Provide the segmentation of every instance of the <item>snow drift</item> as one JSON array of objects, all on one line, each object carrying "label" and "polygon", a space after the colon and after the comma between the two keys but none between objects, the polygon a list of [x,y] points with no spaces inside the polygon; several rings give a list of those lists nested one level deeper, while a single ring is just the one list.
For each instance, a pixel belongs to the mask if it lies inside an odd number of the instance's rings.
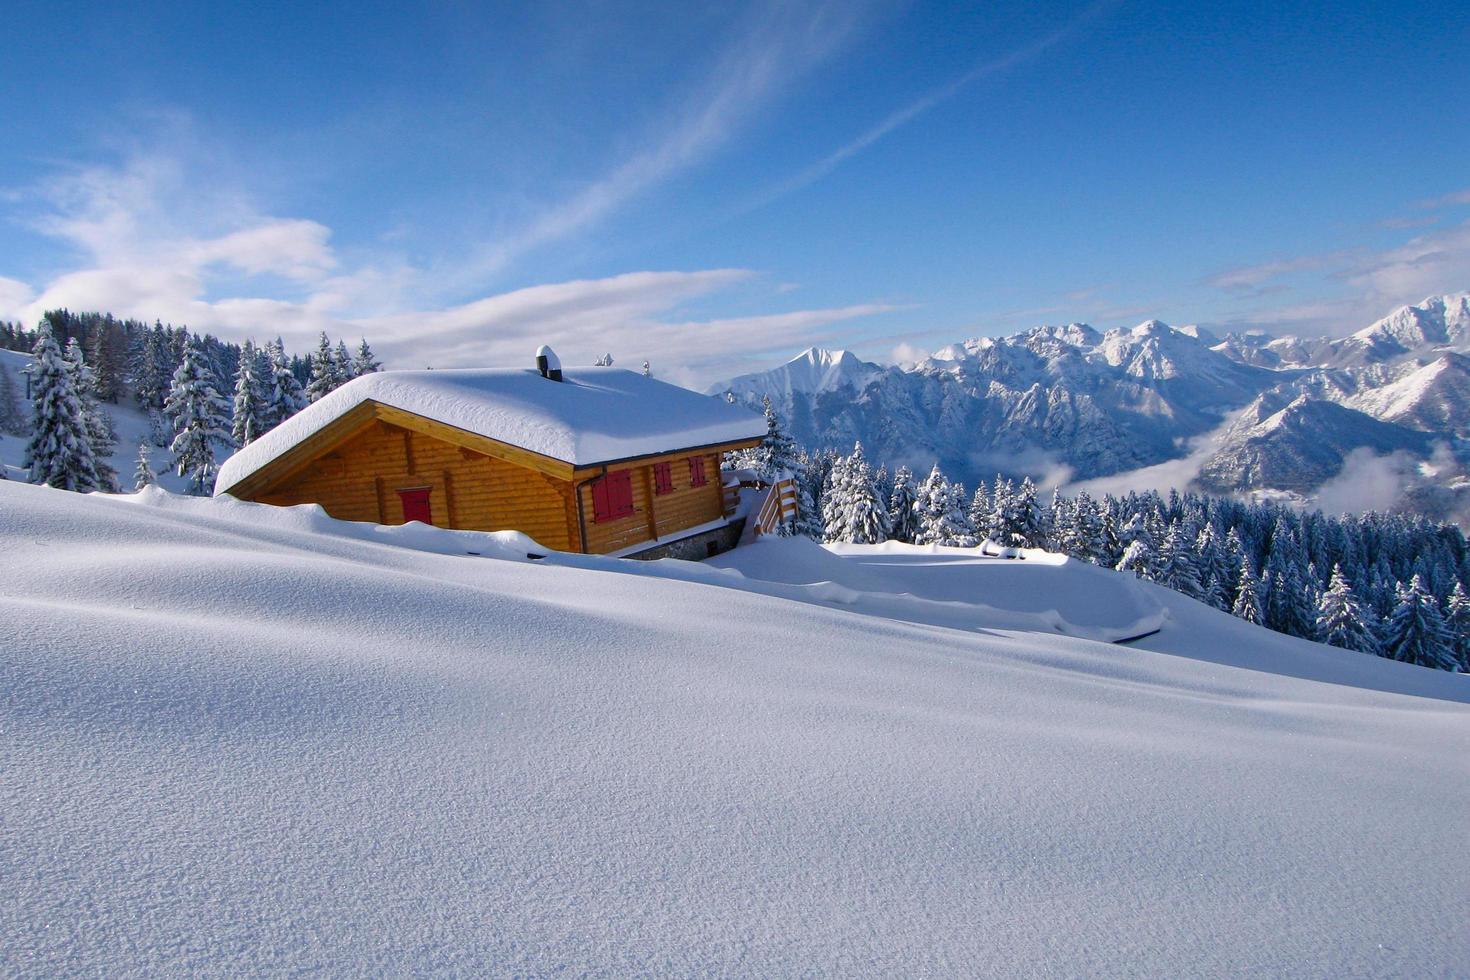
[{"label": "snow drift", "polygon": [[748,576],[697,566],[529,558],[530,542],[515,536],[341,525],[312,508],[283,509],[167,496],[92,497],[0,483],[0,623],[1,958],[7,973],[788,973],[1444,975],[1469,963],[1470,716],[1465,678],[1349,654],[1262,631],[1156,589],[1170,613],[1161,633],[1130,648],[1037,631],[959,629],[752,592]]}]

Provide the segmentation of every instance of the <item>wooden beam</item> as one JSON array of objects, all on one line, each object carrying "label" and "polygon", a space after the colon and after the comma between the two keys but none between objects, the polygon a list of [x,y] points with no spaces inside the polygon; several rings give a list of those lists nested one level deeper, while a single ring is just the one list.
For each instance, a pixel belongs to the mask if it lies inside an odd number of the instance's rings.
[{"label": "wooden beam", "polygon": [[451,471],[445,469],[442,476],[448,520],[448,526],[452,528],[458,528],[459,524],[453,487],[453,479]]},{"label": "wooden beam", "polygon": [[298,476],[322,455],[337,448],[372,423],[375,414],[371,403],[366,402],[353,407],[306,439],[224,490],[240,499],[255,499],[288,482]]},{"label": "wooden beam", "polygon": [[376,476],[374,480],[378,519],[378,524],[387,524],[387,517],[385,491],[384,480],[381,476]]},{"label": "wooden beam", "polygon": [[644,494],[646,510],[646,521],[650,540],[658,538],[654,504],[654,492],[653,469],[651,465],[643,467],[644,485]]},{"label": "wooden beam", "polygon": [[699,455],[714,454],[718,455],[728,451],[753,447],[760,444],[762,437],[730,442],[690,447],[659,453],[641,455],[595,464],[575,467],[572,478],[577,481],[595,477],[610,469],[619,468],[628,463],[653,463],[663,461],[671,461]]},{"label": "wooden beam", "polygon": [[569,463],[506,444],[496,440],[386,405],[371,402],[376,417],[395,426],[424,434],[458,446],[465,447],[482,454],[544,473],[555,478],[568,481],[572,479],[573,466]]}]

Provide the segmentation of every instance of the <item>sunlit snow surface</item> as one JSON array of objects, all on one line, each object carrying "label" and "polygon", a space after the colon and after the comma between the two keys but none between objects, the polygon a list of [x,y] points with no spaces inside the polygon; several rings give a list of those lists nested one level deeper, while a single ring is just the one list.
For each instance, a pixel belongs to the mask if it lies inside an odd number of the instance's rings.
[{"label": "sunlit snow surface", "polygon": [[988,588],[984,597],[938,594],[954,584],[918,557],[896,571],[881,550],[842,567],[856,579],[815,590],[821,556],[775,541],[729,557],[747,570],[553,556],[532,562],[525,537],[339,524],[312,508],[285,509],[168,496],[88,497],[0,482],[0,829],[0,967],[14,975],[268,972],[522,974],[1459,975],[1470,962],[1470,690],[1467,679],[1280,638],[1146,585],[1141,592],[1169,610],[1158,635],[1125,647],[1034,629],[934,622],[878,615],[875,594],[1003,608],[1009,575],[1035,593],[1013,615],[1083,609],[1063,591],[1093,588],[1101,571],[1043,561],[954,566]]}]

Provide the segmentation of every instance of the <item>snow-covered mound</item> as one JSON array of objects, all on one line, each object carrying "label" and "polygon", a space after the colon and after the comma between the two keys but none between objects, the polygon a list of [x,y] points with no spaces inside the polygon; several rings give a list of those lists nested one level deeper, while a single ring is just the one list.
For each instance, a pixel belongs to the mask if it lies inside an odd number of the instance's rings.
[{"label": "snow-covered mound", "polygon": [[709,560],[707,565],[740,571],[751,583],[776,582],[798,587],[769,593],[810,601],[839,604],[858,612],[883,618],[961,629],[1004,629],[1059,633],[1108,642],[1132,639],[1161,629],[1168,616],[1154,591],[1132,576],[1121,575],[1061,556],[1028,550],[1020,561],[985,558],[976,549],[907,545],[891,541],[878,546],[818,545],[805,538],[768,538]]},{"label": "snow-covered mound", "polygon": [[[1148,586],[1170,612],[1159,634],[1126,647],[1051,633],[950,628],[751,591],[795,587],[701,566],[535,555],[522,536],[339,524],[319,512],[166,496],[86,497],[14,483],[0,484],[0,727],[0,962],[10,974],[634,974],[1448,975],[1469,963],[1470,711],[1466,678],[1337,651],[1269,633]],[[886,569],[878,551],[856,571],[884,593],[917,588],[941,602],[938,570]],[[1029,560],[962,574],[1037,574]]]}]

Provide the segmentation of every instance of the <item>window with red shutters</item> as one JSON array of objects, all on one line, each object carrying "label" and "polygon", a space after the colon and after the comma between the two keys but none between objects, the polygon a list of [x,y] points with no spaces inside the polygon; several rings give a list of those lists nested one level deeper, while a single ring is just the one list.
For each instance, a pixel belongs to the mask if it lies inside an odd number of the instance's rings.
[{"label": "window with red shutters", "polygon": [[690,473],[690,483],[691,487],[698,487],[706,485],[707,481],[705,469],[705,457],[701,456],[696,456],[688,459]]},{"label": "window with red shutters", "polygon": [[661,495],[673,492],[674,488],[671,471],[671,463],[666,462],[654,464],[653,469],[655,481],[655,493]]},{"label": "window with red shutters", "polygon": [[602,522],[619,518],[632,514],[634,510],[630,471],[625,470],[608,473],[591,484],[594,509],[594,522]]}]

